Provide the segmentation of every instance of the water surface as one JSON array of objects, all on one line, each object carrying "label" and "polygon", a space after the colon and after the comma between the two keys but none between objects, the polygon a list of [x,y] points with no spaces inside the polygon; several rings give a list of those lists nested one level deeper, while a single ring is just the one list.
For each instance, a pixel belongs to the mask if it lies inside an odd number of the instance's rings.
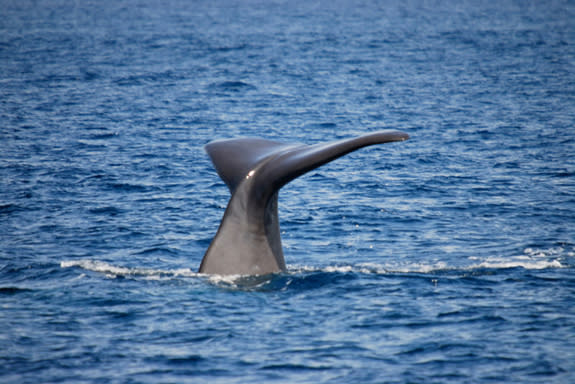
[{"label": "water surface", "polygon": [[[569,383],[575,381],[575,85],[575,6],[573,2],[378,1],[219,1],[1,1],[0,31],[0,380],[4,383],[188,383],[350,383],[492,383],[496,382]],[[320,168],[286,186],[280,193],[280,219],[288,272],[270,277],[241,279],[202,276],[195,273],[219,223],[229,196],[202,148],[213,139],[249,136],[311,144],[384,129],[401,129],[412,135],[409,141],[364,149]]]}]

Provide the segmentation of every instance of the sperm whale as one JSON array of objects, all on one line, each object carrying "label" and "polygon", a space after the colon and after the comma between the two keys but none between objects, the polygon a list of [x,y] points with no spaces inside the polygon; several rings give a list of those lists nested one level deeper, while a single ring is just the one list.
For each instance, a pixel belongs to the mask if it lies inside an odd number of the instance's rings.
[{"label": "sperm whale", "polygon": [[286,271],[286,265],[282,249],[278,213],[278,193],[281,188],[294,179],[333,160],[366,146],[407,140],[410,136],[402,131],[386,130],[367,134],[357,137],[313,145],[295,144],[288,144],[256,138],[246,138],[222,140],[209,143],[205,148],[219,175],[229,188],[231,196],[218,230],[204,256],[199,269],[199,273],[224,275],[262,275]]}]

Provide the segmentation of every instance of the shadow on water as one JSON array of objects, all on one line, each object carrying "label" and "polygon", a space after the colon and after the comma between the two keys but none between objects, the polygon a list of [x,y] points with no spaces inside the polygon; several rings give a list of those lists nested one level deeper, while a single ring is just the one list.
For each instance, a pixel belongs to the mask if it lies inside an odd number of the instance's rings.
[{"label": "shadow on water", "polygon": [[318,269],[313,271],[290,271],[282,273],[252,276],[220,276],[216,275],[208,277],[208,281],[218,287],[223,289],[230,290],[263,292],[300,291],[308,291],[323,288],[321,287],[338,285],[348,281],[357,279],[360,275],[356,272],[345,272],[325,270]]}]

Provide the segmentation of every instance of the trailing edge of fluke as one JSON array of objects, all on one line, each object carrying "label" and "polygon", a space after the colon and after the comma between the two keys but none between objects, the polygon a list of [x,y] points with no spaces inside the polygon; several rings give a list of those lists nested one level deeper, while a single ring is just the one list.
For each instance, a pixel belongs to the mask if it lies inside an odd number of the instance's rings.
[{"label": "trailing edge of fluke", "polygon": [[277,204],[278,200],[278,191],[285,185],[296,178],[327,163],[358,149],[372,145],[407,140],[409,135],[401,131],[386,130],[368,134],[353,138],[315,145],[289,144],[254,138],[244,138],[217,141],[207,144],[205,148],[219,175],[227,185],[232,195],[228,204],[219,228],[200,265],[199,273],[226,275],[262,275],[284,271],[286,267],[281,244]]}]

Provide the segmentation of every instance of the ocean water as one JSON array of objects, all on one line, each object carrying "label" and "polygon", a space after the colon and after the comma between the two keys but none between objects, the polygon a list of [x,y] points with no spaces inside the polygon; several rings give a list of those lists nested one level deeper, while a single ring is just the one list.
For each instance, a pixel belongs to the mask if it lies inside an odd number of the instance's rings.
[{"label": "ocean water", "polygon": [[[571,1],[342,1],[42,0],[0,0],[0,383],[575,383],[575,3]],[[255,278],[206,276],[195,273],[219,223],[230,195],[202,149],[211,140],[245,136],[311,144],[354,136],[382,129],[400,129],[412,135],[409,141],[366,148],[324,166],[292,182],[280,191],[280,218],[288,272]]]}]

